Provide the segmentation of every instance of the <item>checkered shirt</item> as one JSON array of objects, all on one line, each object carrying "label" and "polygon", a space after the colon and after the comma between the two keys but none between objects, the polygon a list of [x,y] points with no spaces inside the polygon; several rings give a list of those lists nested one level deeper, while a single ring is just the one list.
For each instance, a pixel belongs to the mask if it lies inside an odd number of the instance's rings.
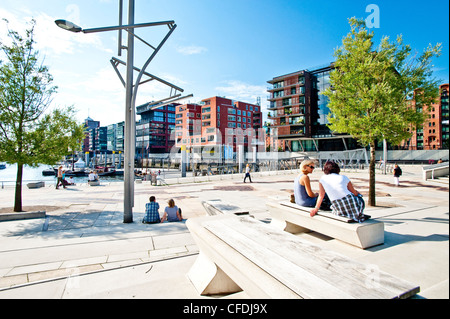
[{"label": "checkered shirt", "polygon": [[362,222],[365,220],[363,212],[365,207],[365,203],[361,195],[356,196],[352,194],[350,194],[345,197],[340,199],[334,200],[331,207],[333,211],[333,213],[337,215],[346,217],[351,219],[357,222]]},{"label": "checkered shirt", "polygon": [[146,203],[145,210],[145,216],[143,222],[147,222],[149,223],[156,222],[160,222],[160,216],[158,211],[160,207],[158,203],[156,202],[148,202],[150,203]]}]

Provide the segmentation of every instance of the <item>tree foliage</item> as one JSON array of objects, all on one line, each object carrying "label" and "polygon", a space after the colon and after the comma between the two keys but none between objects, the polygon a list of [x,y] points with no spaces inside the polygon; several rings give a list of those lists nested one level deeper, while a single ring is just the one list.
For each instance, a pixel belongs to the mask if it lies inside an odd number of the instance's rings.
[{"label": "tree foliage", "polygon": [[432,58],[440,55],[441,45],[430,46],[421,54],[414,53],[409,45],[404,44],[401,34],[391,43],[389,37],[383,37],[378,47],[373,43],[374,33],[368,30],[363,20],[349,19],[351,30],[349,34],[342,39],[343,46],[335,50],[335,69],[330,75],[330,81],[331,87],[324,93],[330,100],[328,107],[330,108],[329,127],[333,132],[350,134],[363,145],[370,145],[371,151],[369,205],[375,205],[375,142],[385,139],[393,145],[397,145],[402,141],[411,137],[411,128],[422,127],[427,115],[409,105],[413,95],[417,104],[430,105],[437,98],[439,89],[438,81],[432,78]]},{"label": "tree foliage", "polygon": [[21,211],[21,192],[23,165],[34,166],[41,164],[54,164],[68,153],[69,148],[77,151],[80,147],[80,143],[84,136],[84,128],[74,120],[74,107],[56,108],[50,112],[48,109],[52,100],[52,96],[56,93],[57,87],[53,85],[53,79],[48,68],[39,61],[39,52],[34,49],[35,42],[33,36],[36,21],[32,20],[25,36],[21,36],[18,32],[8,29],[8,43],[0,40],[0,52],[4,61],[0,59],[0,160],[13,164],[17,163],[18,168],[16,186],[15,211]]}]

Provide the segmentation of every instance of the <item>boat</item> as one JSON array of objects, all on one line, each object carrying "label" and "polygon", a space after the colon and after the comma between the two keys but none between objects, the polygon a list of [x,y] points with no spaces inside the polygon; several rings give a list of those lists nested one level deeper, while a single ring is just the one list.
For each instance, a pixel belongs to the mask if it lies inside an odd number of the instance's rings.
[{"label": "boat", "polygon": [[86,163],[81,159],[78,160],[78,161],[74,163],[74,170],[83,171],[84,171],[86,167]]},{"label": "boat", "polygon": [[83,170],[84,171],[77,171],[67,170],[64,172],[65,176],[69,177],[73,176],[71,177],[80,177],[87,176],[88,174],[87,172]]},{"label": "boat", "polygon": [[111,166],[107,167],[96,166],[95,168],[95,172],[96,170],[98,176],[115,176],[116,174],[115,166]]},{"label": "boat", "polygon": [[56,174],[55,169],[53,168],[48,168],[50,169],[46,169],[42,171],[42,175],[45,176],[55,176]]}]

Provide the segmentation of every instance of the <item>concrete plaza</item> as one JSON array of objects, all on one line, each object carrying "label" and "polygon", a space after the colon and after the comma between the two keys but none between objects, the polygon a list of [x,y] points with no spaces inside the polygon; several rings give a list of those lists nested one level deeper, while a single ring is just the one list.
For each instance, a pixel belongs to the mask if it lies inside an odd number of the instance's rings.
[{"label": "concrete plaza", "polygon": [[[266,208],[267,201],[287,200],[293,189],[293,182],[298,170],[251,174],[253,183],[243,183],[243,174],[166,180],[170,186],[151,186],[149,182],[135,183],[134,223],[123,224],[123,183],[104,183],[97,187],[79,185],[57,190],[51,185],[38,189],[23,188],[23,206],[43,208],[47,211],[46,218],[0,222],[0,299],[11,298],[163,298],[186,299],[211,298],[199,296],[186,275],[198,255],[198,249],[184,223],[141,224],[145,206],[150,194],[155,196],[163,211],[168,199],[173,198],[187,219],[206,215],[201,201],[220,199],[240,207],[261,221],[270,222],[270,216]],[[342,254],[420,286],[420,297],[433,299],[449,298],[449,180],[423,180],[421,166],[404,166],[400,187],[394,187],[392,175],[377,174],[377,207],[366,207],[367,214],[385,223],[385,244],[364,250],[314,232],[298,235],[325,248]],[[367,198],[369,177],[367,171],[346,170],[340,173],[349,176],[356,188]],[[0,209],[13,206],[14,188],[0,189]],[[319,169],[311,175],[313,189],[318,190],[318,180],[322,174]],[[247,298],[245,291],[224,298]]]}]

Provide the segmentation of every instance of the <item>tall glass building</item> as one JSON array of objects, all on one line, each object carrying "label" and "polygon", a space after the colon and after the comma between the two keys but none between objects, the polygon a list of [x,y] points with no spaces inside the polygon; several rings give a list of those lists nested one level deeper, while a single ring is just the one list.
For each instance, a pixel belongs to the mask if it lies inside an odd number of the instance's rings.
[{"label": "tall glass building", "polygon": [[354,139],[347,135],[334,134],[327,126],[330,109],[328,108],[329,98],[322,94],[330,85],[330,73],[334,67],[333,63],[324,66],[307,69],[276,77],[267,82],[274,86],[267,90],[270,94],[269,99],[270,104],[268,118],[273,122],[269,125],[271,136],[276,136],[279,141],[279,147],[285,150],[295,151],[336,151],[359,148]]},{"label": "tall glass building", "polygon": [[175,128],[175,107],[180,104],[171,104],[160,107],[161,108],[151,109],[156,106],[151,103],[147,103],[136,108],[136,113],[142,117],[136,125],[136,154],[138,158],[144,158],[151,154],[169,153],[172,146],[174,145],[175,141],[170,139],[171,135]]}]

